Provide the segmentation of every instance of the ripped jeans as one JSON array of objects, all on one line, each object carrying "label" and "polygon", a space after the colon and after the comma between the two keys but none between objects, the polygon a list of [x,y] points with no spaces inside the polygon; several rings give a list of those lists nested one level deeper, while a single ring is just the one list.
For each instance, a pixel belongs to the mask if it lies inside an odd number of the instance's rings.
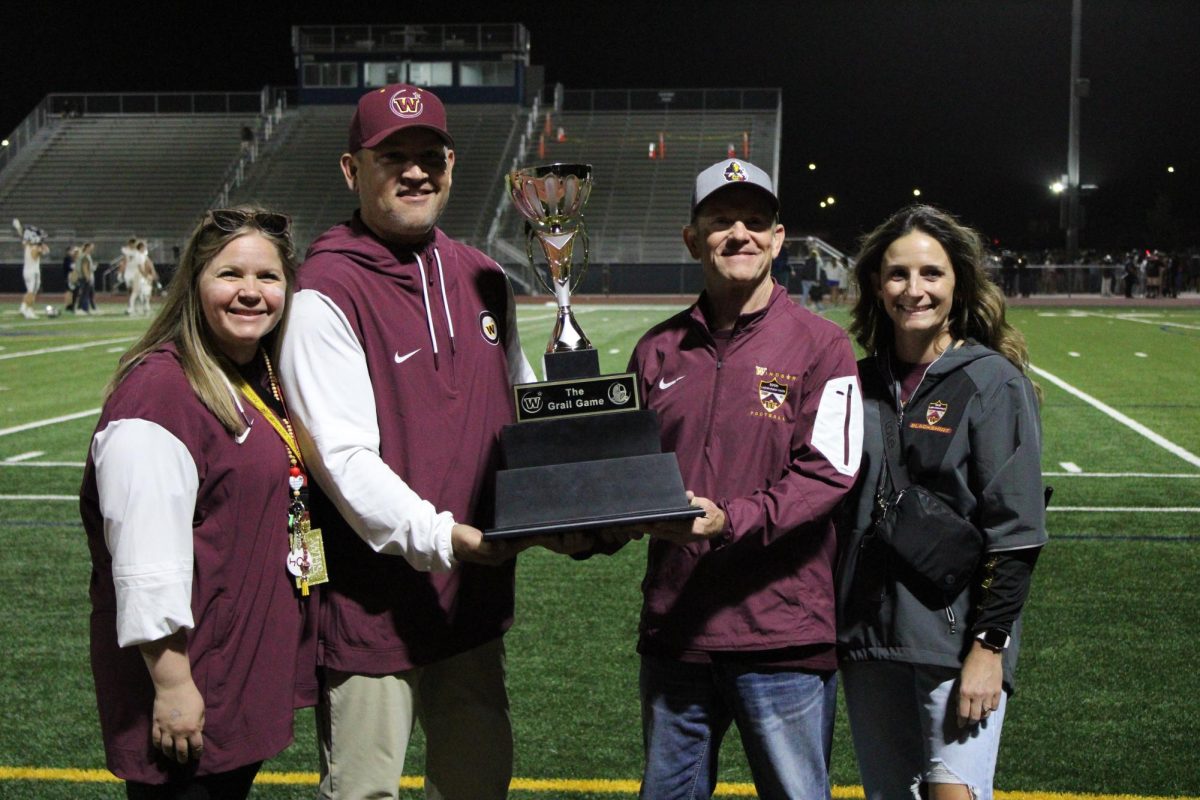
[{"label": "ripped jeans", "polygon": [[842,664],[842,679],[852,737],[867,800],[912,800],[920,797],[921,783],[959,783],[968,786],[975,800],[993,800],[992,784],[1008,694],[1002,691],[999,708],[981,722],[960,729],[956,719],[958,670],[901,662],[873,661]]}]

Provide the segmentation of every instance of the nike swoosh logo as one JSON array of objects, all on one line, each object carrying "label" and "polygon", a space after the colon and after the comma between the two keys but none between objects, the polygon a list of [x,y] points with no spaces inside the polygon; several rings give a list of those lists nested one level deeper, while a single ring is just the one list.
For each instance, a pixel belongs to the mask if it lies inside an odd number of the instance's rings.
[{"label": "nike swoosh logo", "polygon": [[419,352],[421,348],[418,348],[405,355],[401,356],[397,351],[394,356],[395,363],[399,364],[403,363]]},{"label": "nike swoosh logo", "polygon": [[658,387],[660,390],[664,390],[668,389],[686,376],[680,376],[668,382],[661,378],[659,382]]}]

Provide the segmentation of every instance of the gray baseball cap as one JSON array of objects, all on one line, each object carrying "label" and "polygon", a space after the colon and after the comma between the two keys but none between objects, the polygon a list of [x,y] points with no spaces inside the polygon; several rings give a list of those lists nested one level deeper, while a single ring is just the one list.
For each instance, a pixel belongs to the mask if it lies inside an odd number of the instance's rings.
[{"label": "gray baseball cap", "polygon": [[693,215],[701,203],[718,191],[728,186],[741,184],[757,187],[767,194],[775,211],[779,210],[779,202],[774,192],[772,180],[765,171],[745,160],[730,158],[717,163],[700,172],[696,178],[691,207]]}]

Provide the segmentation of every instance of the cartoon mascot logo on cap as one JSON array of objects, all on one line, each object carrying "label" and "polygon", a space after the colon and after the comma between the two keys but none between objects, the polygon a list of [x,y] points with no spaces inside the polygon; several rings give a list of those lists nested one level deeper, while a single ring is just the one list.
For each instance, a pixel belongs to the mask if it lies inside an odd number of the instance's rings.
[{"label": "cartoon mascot logo on cap", "polygon": [[389,106],[393,113],[402,118],[411,118],[420,116],[423,110],[422,95],[417,91],[410,96],[407,89],[396,92],[390,99]]},{"label": "cartoon mascot logo on cap", "polygon": [[741,164],[735,161],[726,168],[724,175],[725,180],[731,182],[743,182],[749,180]]}]

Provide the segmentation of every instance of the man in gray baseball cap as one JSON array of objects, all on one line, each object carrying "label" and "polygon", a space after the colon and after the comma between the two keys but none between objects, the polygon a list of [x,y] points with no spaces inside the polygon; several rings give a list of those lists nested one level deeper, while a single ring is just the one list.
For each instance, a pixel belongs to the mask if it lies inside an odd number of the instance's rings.
[{"label": "man in gray baseball cap", "polygon": [[796,305],[771,277],[770,266],[785,240],[774,183],[766,172],[745,160],[727,159],[702,170],[695,180],[690,223],[683,228],[684,243],[703,269],[704,289],[695,304],[647,332],[636,346],[628,369],[639,377],[643,399],[660,416],[664,449],[675,451],[693,504],[705,510],[702,519],[652,525],[638,645],[645,762],[641,798],[710,797],[716,785],[719,746],[732,721],[737,723],[759,798],[829,798],[828,768],[836,689],[833,569],[836,546],[831,513],[856,478],[862,443],[862,412],[854,354],[846,334],[836,325]]}]

